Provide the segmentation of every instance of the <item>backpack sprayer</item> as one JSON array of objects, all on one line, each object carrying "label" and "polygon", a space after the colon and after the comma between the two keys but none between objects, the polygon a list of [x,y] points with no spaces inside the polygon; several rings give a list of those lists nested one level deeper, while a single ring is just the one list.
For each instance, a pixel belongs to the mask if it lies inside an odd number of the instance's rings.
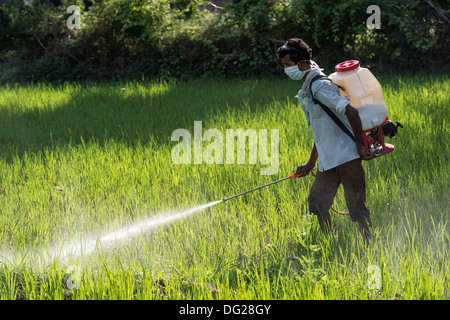
[{"label": "backpack sprayer", "polygon": [[[383,95],[381,86],[373,74],[366,68],[361,68],[358,60],[350,60],[340,63],[334,67],[336,72],[330,74],[329,78],[321,76],[317,76],[311,80],[311,85],[314,80],[323,79],[330,80],[338,86],[341,96],[345,97],[350,99],[350,104],[357,109],[360,117],[363,133],[363,141],[365,148],[377,157],[394,151],[394,145],[385,143],[384,137],[387,136],[390,138],[394,137],[397,132],[398,127],[403,128],[402,124],[398,122],[395,124],[388,119],[387,114],[387,107]],[[345,127],[342,123],[338,123],[338,118],[334,119],[332,114],[327,111],[322,103],[313,97],[316,104],[321,105],[324,109],[342,130],[346,131]]]}]

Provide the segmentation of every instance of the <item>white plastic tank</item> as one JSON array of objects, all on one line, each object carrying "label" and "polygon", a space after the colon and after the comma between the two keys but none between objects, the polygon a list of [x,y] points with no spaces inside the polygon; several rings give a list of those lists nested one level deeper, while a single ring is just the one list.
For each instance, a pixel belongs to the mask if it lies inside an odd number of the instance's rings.
[{"label": "white plastic tank", "polygon": [[387,116],[387,107],[383,97],[382,89],[378,81],[368,69],[360,67],[359,61],[355,60],[350,60],[341,63],[335,66],[335,72],[329,76],[334,83],[343,89],[339,89],[342,96],[350,99],[350,104],[357,109],[361,120],[363,131],[372,129],[382,124],[385,120]]}]

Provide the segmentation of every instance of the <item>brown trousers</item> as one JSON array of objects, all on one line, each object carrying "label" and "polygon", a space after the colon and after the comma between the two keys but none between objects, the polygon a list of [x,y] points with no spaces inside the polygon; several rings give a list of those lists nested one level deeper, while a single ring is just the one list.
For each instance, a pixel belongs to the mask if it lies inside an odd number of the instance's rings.
[{"label": "brown trousers", "polygon": [[360,159],[355,159],[326,171],[321,172],[317,172],[315,180],[311,188],[308,199],[309,209],[311,213],[317,215],[320,226],[323,230],[331,228],[331,218],[329,210],[332,204],[339,186],[342,182],[346,202],[350,217],[353,222],[358,222],[363,237],[367,240],[370,235],[369,226],[370,228],[370,213],[366,206],[365,200],[366,196],[365,185],[365,174]]}]

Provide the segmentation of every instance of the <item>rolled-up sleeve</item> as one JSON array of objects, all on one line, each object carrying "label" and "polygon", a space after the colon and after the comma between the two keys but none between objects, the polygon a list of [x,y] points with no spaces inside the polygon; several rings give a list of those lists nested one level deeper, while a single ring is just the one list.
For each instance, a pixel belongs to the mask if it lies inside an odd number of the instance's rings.
[{"label": "rolled-up sleeve", "polygon": [[343,97],[339,94],[339,90],[335,84],[328,82],[320,85],[314,93],[314,97],[319,100],[328,107],[336,111],[341,114],[345,114],[347,105],[350,104],[350,99]]}]

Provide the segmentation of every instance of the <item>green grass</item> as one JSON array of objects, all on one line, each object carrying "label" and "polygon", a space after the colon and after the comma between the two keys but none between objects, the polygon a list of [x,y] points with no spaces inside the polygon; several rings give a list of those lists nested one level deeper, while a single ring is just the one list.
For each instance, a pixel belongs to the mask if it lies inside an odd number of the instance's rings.
[{"label": "green grass", "polygon": [[[297,166],[307,161],[313,142],[311,132],[305,134],[306,122],[295,97],[300,83],[284,79],[240,80],[196,80],[185,83],[133,82],[114,84],[83,84],[7,86],[0,89],[0,250],[0,299],[449,299],[449,175],[448,114],[450,79],[443,74],[380,77],[391,121],[400,121],[405,126],[391,142],[397,147],[393,153],[363,164],[366,171],[367,203],[372,215],[373,231],[371,246],[365,247],[354,223],[346,216],[332,214],[334,230],[331,235],[321,234],[315,217],[308,214],[307,199],[313,177],[287,181],[217,205],[191,216],[153,230],[128,242],[115,244],[112,248],[69,260],[37,260],[49,248],[98,231],[129,225],[144,218],[164,212],[177,211],[224,198],[289,175]],[[170,151],[178,143],[170,141],[174,129],[185,128],[193,134],[194,120],[201,120],[205,130],[216,127],[225,135],[226,129],[279,129],[280,162],[278,174],[266,177],[260,174],[261,164],[173,164]],[[368,286],[370,265],[380,272],[381,288],[371,290]],[[333,205],[339,209],[346,210],[341,188]],[[70,289],[67,283],[69,277],[79,280],[76,288]]]}]

